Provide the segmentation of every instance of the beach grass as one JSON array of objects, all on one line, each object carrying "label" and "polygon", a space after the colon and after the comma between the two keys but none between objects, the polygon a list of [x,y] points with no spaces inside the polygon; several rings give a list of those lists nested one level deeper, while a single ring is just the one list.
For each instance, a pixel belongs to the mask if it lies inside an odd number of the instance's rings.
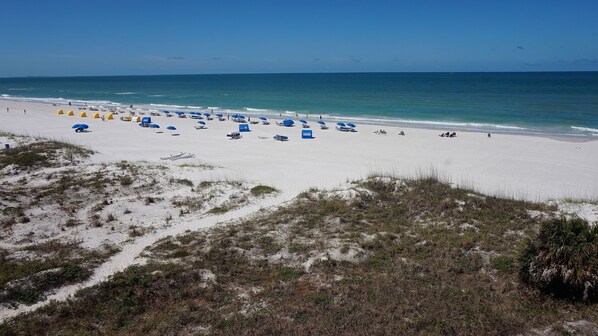
[{"label": "beach grass", "polygon": [[88,332],[178,334],[196,333],[225,335],[254,334],[514,334],[527,332],[533,328],[563,330],[564,321],[598,321],[595,305],[551,297],[519,281],[516,261],[527,239],[536,235],[544,219],[530,214],[540,212],[553,217],[556,209],[548,205],[488,196],[442,183],[433,178],[410,180],[374,176],[356,183],[348,190],[325,192],[313,189],[298,196],[294,202],[271,212],[239,222],[163,239],[146,250],[147,265],[130,267],[107,281],[79,292],[74,300],[51,304],[32,314],[21,316],[0,326],[0,333],[43,334]]}]

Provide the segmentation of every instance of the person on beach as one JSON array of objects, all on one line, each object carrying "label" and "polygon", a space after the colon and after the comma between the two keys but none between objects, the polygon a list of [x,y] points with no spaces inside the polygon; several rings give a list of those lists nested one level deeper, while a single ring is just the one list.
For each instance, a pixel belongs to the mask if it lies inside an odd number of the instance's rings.
[{"label": "person on beach", "polygon": [[489,133],[487,134],[488,138],[491,138],[491,133]]},{"label": "person on beach", "polygon": [[319,117],[320,121],[322,118],[321,114]]},{"label": "person on beach", "polygon": [[7,114],[9,111],[9,107],[7,107]]},{"label": "person on beach", "polygon": [[24,115],[26,115],[26,109],[24,109]]}]

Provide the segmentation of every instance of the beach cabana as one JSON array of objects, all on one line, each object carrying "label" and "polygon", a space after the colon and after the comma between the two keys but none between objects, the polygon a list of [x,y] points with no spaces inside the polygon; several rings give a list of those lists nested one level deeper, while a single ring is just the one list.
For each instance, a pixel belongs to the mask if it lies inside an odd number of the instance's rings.
[{"label": "beach cabana", "polygon": [[263,125],[269,125],[270,123],[267,118],[262,116],[263,117],[259,117],[259,120],[261,120]]},{"label": "beach cabana", "polygon": [[237,122],[245,122],[245,116],[239,114],[235,114],[231,116],[232,121]]},{"label": "beach cabana", "polygon": [[143,117],[141,121],[142,123],[151,124],[152,122],[151,117]]},{"label": "beach cabana", "polygon": [[313,135],[312,130],[302,130],[302,131],[301,135],[302,139],[314,139]]},{"label": "beach cabana", "polygon": [[84,118],[82,117],[87,117],[87,116],[86,112],[80,112],[79,117]]},{"label": "beach cabana", "polygon": [[61,109],[57,110],[56,113],[57,115],[61,115],[64,114],[64,111]]},{"label": "beach cabana", "polygon": [[176,133],[172,131],[176,131],[176,127],[172,126],[167,126],[166,129],[170,131],[171,131],[171,135],[173,136],[177,136],[181,134],[177,133]]},{"label": "beach cabana", "polygon": [[207,120],[213,120],[213,116],[212,118],[211,114],[207,113],[204,113],[204,117],[205,116]]},{"label": "beach cabana", "polygon": [[158,129],[160,129],[160,126],[157,124],[152,124],[151,123],[150,128],[155,129],[155,133],[164,133]]},{"label": "beach cabana", "polygon": [[277,122],[277,123],[279,126],[290,127],[294,126],[294,122],[292,120],[288,119],[286,119],[281,122]]},{"label": "beach cabana", "polygon": [[72,110],[68,112],[67,115],[68,116],[74,116],[74,110],[73,112]]},{"label": "beach cabana", "polygon": [[239,132],[250,132],[249,125],[247,124],[239,124]]},{"label": "beach cabana", "polygon": [[318,124],[320,125],[321,129],[325,130],[329,128],[328,127],[325,122],[320,120],[321,121],[317,121]]},{"label": "beach cabana", "polygon": [[306,120],[299,120],[299,121],[301,124],[303,128],[310,128],[310,127]]},{"label": "beach cabana", "polygon": [[347,126],[345,123],[341,122],[337,122],[336,129],[340,131],[347,132],[351,131],[351,127]]},{"label": "beach cabana", "polygon": [[219,118],[217,119],[220,121],[224,121],[225,119],[223,115],[224,114],[218,113],[214,115]]},{"label": "beach cabana", "polygon": [[110,113],[105,116],[105,120],[113,120],[113,115],[114,114]]},{"label": "beach cabana", "polygon": [[199,124],[195,126],[195,129],[205,129],[206,127],[206,123],[203,121],[201,120],[197,122]]},{"label": "beach cabana", "polygon": [[131,121],[138,122],[138,123],[142,121],[141,120],[142,118],[138,116],[136,117],[132,117]]},{"label": "beach cabana", "polygon": [[75,132],[80,133],[78,132],[83,132],[90,127],[86,124],[74,124],[72,127],[72,129],[75,129]]},{"label": "beach cabana", "polygon": [[99,119],[100,117],[99,113],[96,112],[92,114],[91,118],[94,119]]}]

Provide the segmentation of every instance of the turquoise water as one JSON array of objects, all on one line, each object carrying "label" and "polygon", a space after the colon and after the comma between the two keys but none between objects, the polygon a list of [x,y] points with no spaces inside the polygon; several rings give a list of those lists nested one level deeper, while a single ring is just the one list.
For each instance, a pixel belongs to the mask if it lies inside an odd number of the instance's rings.
[{"label": "turquoise water", "polygon": [[76,104],[117,105],[188,111],[213,109],[226,112],[239,111],[252,115],[321,115],[330,120],[355,120],[359,122],[385,122],[443,129],[467,129],[498,132],[561,134],[598,137],[598,72],[555,72],[551,73],[368,73],[201,75],[32,78],[0,78],[0,93],[3,99],[41,100],[58,103],[72,102]]}]

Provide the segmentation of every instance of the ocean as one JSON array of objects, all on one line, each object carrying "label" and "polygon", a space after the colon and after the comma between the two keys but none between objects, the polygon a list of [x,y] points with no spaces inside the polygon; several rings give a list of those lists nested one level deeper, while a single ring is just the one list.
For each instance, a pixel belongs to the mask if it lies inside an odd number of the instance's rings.
[{"label": "ocean", "polygon": [[370,123],[385,123],[448,130],[469,130],[489,132],[560,135],[586,137],[598,137],[598,72],[535,72],[531,73],[361,73],[194,75],[0,78],[0,98],[6,100],[46,101],[59,104],[121,106],[160,110],[240,112],[251,115],[317,118],[321,115],[325,120]]}]

